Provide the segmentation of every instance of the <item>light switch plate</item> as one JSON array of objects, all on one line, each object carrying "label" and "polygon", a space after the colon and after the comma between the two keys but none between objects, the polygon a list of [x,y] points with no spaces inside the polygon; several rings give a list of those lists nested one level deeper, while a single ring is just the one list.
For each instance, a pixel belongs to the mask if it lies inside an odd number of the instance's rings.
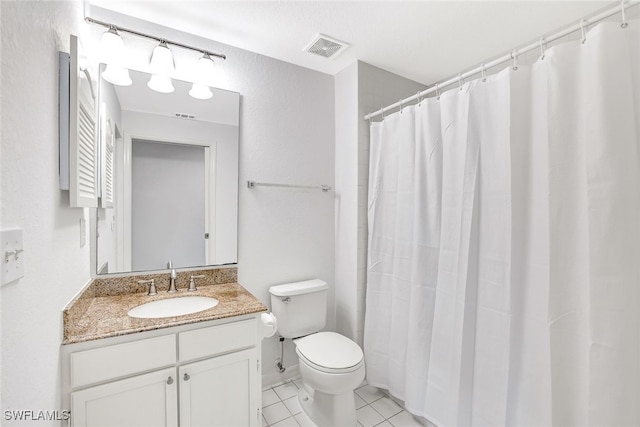
[{"label": "light switch plate", "polygon": [[0,229],[0,264],[2,267],[0,281],[2,285],[12,282],[24,277],[24,262],[25,254],[23,244],[23,230],[19,228]]}]

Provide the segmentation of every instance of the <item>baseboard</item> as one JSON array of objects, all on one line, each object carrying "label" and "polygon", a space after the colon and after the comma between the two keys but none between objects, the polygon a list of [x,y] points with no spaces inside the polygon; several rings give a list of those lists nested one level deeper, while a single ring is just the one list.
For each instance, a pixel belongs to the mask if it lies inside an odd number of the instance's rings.
[{"label": "baseboard", "polygon": [[285,372],[281,373],[277,373],[265,374],[262,375],[262,386],[263,390],[279,385],[296,378],[300,377],[300,371],[299,366],[297,363],[296,365],[290,366],[286,368]]}]

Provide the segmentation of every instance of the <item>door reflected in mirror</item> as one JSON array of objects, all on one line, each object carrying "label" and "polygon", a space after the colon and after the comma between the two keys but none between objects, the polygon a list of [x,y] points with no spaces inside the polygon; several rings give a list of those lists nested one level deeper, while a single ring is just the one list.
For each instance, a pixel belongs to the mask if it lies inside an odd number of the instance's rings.
[{"label": "door reflected in mirror", "polygon": [[231,264],[237,263],[237,230],[239,93],[212,88],[213,97],[206,100],[189,97],[191,83],[174,80],[174,93],[157,93],[147,86],[150,74],[130,70],[132,85],[124,87],[114,85],[101,78],[99,90],[99,123],[98,138],[101,170],[99,175],[100,203],[92,216],[95,237],[94,266],[97,274],[121,273],[165,269],[170,260],[176,268]]}]

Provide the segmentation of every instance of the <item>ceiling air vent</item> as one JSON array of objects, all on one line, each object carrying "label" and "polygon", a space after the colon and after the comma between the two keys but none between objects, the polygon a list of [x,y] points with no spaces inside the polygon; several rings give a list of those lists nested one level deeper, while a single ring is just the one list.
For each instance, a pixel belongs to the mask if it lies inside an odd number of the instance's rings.
[{"label": "ceiling air vent", "polygon": [[322,34],[317,34],[314,38],[305,48],[304,51],[318,55],[327,58],[334,58],[347,49],[349,45],[345,43]]}]

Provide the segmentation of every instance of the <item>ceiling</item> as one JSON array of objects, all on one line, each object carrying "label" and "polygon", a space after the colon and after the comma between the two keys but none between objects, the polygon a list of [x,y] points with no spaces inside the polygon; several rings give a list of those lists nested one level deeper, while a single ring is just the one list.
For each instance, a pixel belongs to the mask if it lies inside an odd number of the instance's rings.
[{"label": "ceiling", "polygon": [[[615,3],[607,1],[339,1],[147,1],[90,0],[90,4],[132,16],[325,73],[334,75],[355,61],[360,60],[425,84],[429,84],[455,75],[490,58],[506,53],[523,44],[538,40],[540,36],[576,22],[583,17]],[[332,60],[302,51],[318,32],[350,44],[349,48]]]}]

